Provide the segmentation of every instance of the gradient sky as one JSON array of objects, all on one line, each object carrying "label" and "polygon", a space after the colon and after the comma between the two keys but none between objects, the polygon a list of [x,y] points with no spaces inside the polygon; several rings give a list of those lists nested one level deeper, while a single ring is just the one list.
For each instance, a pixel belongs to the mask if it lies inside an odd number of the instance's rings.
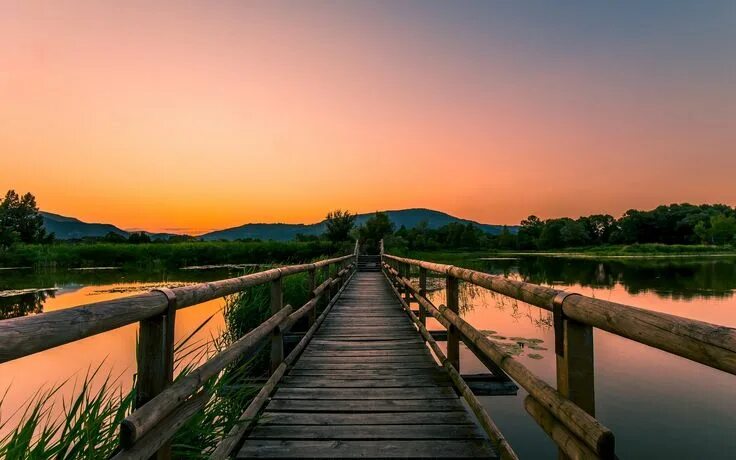
[{"label": "gradient sky", "polygon": [[545,218],[607,212],[618,216],[627,209],[683,201],[736,203],[736,1],[617,1],[355,2],[131,1],[121,2],[0,0],[0,190],[33,191],[43,209],[92,221],[110,222],[125,228],[195,232],[259,221],[314,222],[335,207],[361,212],[409,207],[428,207],[484,222],[513,224],[532,213]]}]

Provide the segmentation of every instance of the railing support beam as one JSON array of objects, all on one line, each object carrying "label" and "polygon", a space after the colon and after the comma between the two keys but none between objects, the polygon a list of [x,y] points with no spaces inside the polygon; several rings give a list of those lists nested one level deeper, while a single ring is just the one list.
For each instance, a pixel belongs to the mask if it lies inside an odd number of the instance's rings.
[{"label": "railing support beam", "polygon": [[[419,293],[420,297],[426,297],[427,277],[427,272],[426,268],[420,267],[419,274]],[[423,326],[426,326],[426,312],[420,301],[419,304],[419,319]]]},{"label": "railing support beam", "polygon": [[559,392],[591,415],[595,416],[594,365],[594,348],[592,327],[583,324],[570,319],[563,319],[563,355],[557,355],[557,386]]},{"label": "railing support beam", "polygon": [[[271,334],[271,354],[270,371],[271,373],[275,372],[284,359],[283,335],[280,327],[276,327]],[[283,307],[283,295],[282,276],[270,282],[270,299],[271,315],[278,313]]]},{"label": "railing support beam", "polygon": [[[168,387],[173,382],[174,352],[174,341],[176,306],[176,296],[172,290],[166,288],[155,290],[166,296],[168,304],[167,310],[163,314],[140,321],[140,325],[137,355],[137,371],[136,398],[135,405],[136,409],[141,407]],[[157,460],[167,460],[171,458],[171,444],[166,443],[151,458]]]},{"label": "railing support beam", "polygon": [[[447,350],[447,358],[450,363],[458,372],[460,371],[459,352],[460,334],[456,327],[451,324],[448,329]],[[454,313],[459,314],[459,283],[458,279],[452,276],[446,276],[446,301],[448,309]]]},{"label": "railing support beam", "polygon": [[[408,263],[404,263],[406,264],[403,264],[403,272],[402,276],[408,280],[410,280],[411,267]],[[407,288],[403,288],[404,294],[404,300],[408,306],[411,302],[411,294],[409,289]]]},{"label": "railing support beam", "polygon": [[[316,270],[313,268],[308,271],[309,287],[309,299],[314,298],[314,291],[316,287]],[[313,325],[316,319],[316,313],[317,309],[315,304],[315,307],[310,311],[308,319],[308,323],[310,327]]]}]

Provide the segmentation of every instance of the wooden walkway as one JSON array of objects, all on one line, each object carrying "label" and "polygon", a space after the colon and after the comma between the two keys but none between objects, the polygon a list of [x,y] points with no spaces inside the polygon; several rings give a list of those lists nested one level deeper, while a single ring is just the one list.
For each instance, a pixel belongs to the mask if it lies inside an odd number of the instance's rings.
[{"label": "wooden walkway", "polygon": [[399,457],[403,458],[454,457],[497,457],[486,435],[454,390],[446,371],[438,366],[396,298],[382,272],[363,272],[356,273],[299,359],[284,377],[256,426],[247,436],[237,457],[284,458]]}]

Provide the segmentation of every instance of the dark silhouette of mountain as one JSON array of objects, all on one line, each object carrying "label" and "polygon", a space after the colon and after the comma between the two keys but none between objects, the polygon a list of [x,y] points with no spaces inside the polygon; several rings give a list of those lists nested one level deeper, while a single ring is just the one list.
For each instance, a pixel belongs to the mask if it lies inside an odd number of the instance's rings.
[{"label": "dark silhouette of mountain", "polygon": [[[87,237],[104,237],[110,232],[118,234],[127,238],[131,233],[110,224],[84,222],[78,219],[47,212],[41,211],[45,229],[49,232],[53,232],[56,238],[61,240],[80,239]],[[155,239],[164,239],[175,235],[167,233],[155,233],[143,232]]]},{"label": "dark silhouette of mountain", "polygon": [[[240,226],[212,232],[202,235],[203,240],[231,240],[249,238],[268,240],[269,239],[285,241],[294,239],[297,234],[310,235],[321,235],[325,229],[325,221],[313,224],[289,224],[279,223],[271,224],[263,223],[247,224]],[[430,228],[438,228],[453,222],[457,222],[465,224],[470,223],[477,226],[486,232],[495,235],[501,233],[503,229],[503,225],[482,224],[474,221],[458,218],[442,212],[423,208],[395,210],[384,211],[398,230],[402,225],[408,228],[412,228],[425,221]],[[356,221],[356,225],[360,226],[375,213],[358,214]],[[518,226],[509,226],[510,232],[516,232]]]},{"label": "dark silhouette of mountain", "polygon": [[[288,241],[294,239],[297,234],[310,235],[321,235],[325,229],[325,221],[313,224],[255,223],[211,232],[200,236],[204,240],[232,240],[249,238],[267,240]],[[131,233],[113,225],[101,223],[87,223],[75,218],[41,211],[46,231],[55,233],[56,238],[61,240],[80,239],[87,237],[103,237],[111,232],[116,233],[127,238]],[[429,209],[418,208],[410,209],[384,211],[395,225],[398,230],[402,225],[408,228],[412,228],[425,221],[430,228],[438,228],[453,222],[457,222],[465,224],[470,223],[477,226],[489,234],[499,234],[503,230],[503,225],[489,225],[455,217],[445,213]],[[356,221],[356,225],[360,226],[368,220],[374,213],[358,214]],[[157,233],[143,232],[155,239],[165,239],[176,235],[169,233]],[[509,226],[510,232],[516,232],[518,226]]]}]

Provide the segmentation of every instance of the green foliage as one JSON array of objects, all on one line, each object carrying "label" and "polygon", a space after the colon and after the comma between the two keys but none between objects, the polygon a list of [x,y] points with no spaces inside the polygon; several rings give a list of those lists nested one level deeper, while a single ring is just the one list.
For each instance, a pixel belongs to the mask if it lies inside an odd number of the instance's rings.
[{"label": "green foliage", "polygon": [[[62,388],[71,382],[64,382],[48,389],[39,391],[25,406],[22,413],[16,414],[19,418],[12,416],[0,425],[0,432],[7,431],[7,434],[0,438],[0,458],[17,459],[96,459],[109,457],[118,446],[118,425],[132,409],[134,398],[133,391],[124,392],[119,386],[118,381],[109,374],[103,378],[100,365],[86,374],[70,399],[64,400],[60,416],[53,415],[58,408],[53,404],[58,398]],[[16,423],[15,427],[8,426],[10,422]]]},{"label": "green foliage", "polygon": [[377,253],[379,241],[392,234],[394,230],[394,225],[390,220],[387,214],[382,212],[376,212],[375,215],[368,219],[358,230],[358,234],[363,248],[368,252]]},{"label": "green foliage", "polygon": [[339,209],[334,211],[329,212],[326,217],[326,226],[325,237],[329,240],[335,243],[350,240],[350,234],[355,224],[356,216],[348,211],[344,211]]},{"label": "green foliage", "polygon": [[10,247],[14,242],[31,243],[44,243],[53,240],[53,235],[47,235],[43,225],[43,219],[39,212],[35,197],[30,193],[26,193],[21,197],[13,190],[9,190],[0,202],[0,246],[5,247]]},{"label": "green foliage", "polygon": [[701,221],[695,226],[694,231],[700,238],[703,243],[718,244],[723,244],[736,243],[736,216],[728,216],[719,213],[711,216],[708,221]]},{"label": "green foliage", "polygon": [[674,204],[667,206],[660,206],[650,211],[629,210],[618,220],[609,215],[594,215],[581,217],[575,220],[569,218],[551,219],[542,221],[534,215],[522,221],[517,238],[517,249],[559,249],[572,247],[597,246],[613,244],[661,244],[674,245],[695,244],[699,242],[714,244],[732,244],[736,235],[736,210],[725,205],[706,205]]},{"label": "green foliage", "polygon": [[533,215],[521,221],[518,233],[512,234],[506,226],[499,235],[488,235],[472,224],[452,223],[436,229],[430,229],[425,223],[410,229],[402,227],[392,235],[385,236],[385,245],[393,251],[460,250],[559,250],[567,248],[599,248],[603,251],[619,251],[622,247],[631,252],[643,251],[662,252],[661,245],[677,245],[677,251],[683,251],[682,246],[687,245],[694,251],[701,251],[691,246],[701,242],[716,245],[736,244],[736,209],[723,205],[704,205],[674,204],[667,206],[661,206],[649,211],[629,210],[619,219],[603,214],[584,216],[577,219],[565,218],[543,220]]},{"label": "green foliage", "polygon": [[249,242],[236,242],[196,242],[132,244],[106,243],[57,243],[50,245],[34,245],[18,244],[5,251],[0,251],[0,266],[59,267],[118,266],[133,269],[179,268],[184,266],[237,263],[262,263],[266,261],[274,261],[286,263],[295,263],[334,254],[340,248],[326,241],[294,242],[257,241]]},{"label": "green foliage", "polygon": [[135,232],[130,234],[128,238],[128,242],[132,244],[142,244],[151,243],[151,239],[150,236],[143,232]]}]

